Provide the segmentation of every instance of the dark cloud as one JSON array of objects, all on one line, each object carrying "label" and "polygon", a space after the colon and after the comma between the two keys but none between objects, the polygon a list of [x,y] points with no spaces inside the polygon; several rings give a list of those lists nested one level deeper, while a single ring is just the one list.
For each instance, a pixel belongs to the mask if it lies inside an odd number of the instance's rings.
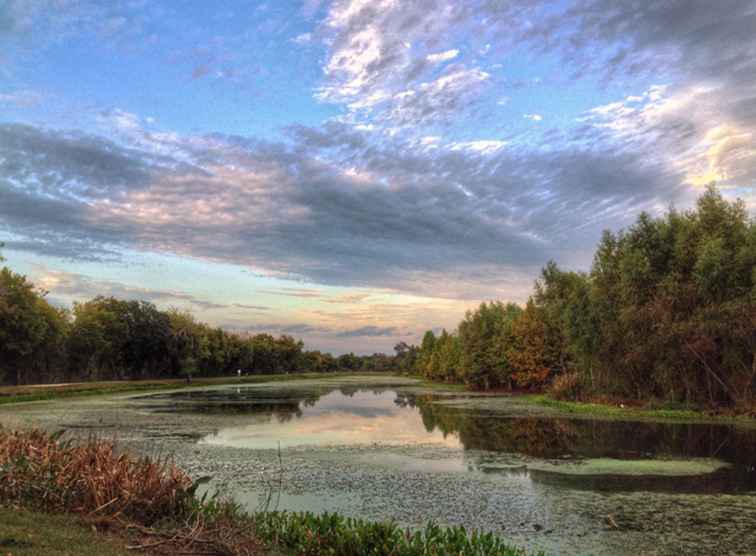
[{"label": "dark cloud", "polygon": [[401,335],[397,328],[392,327],[365,326],[358,328],[339,332],[337,336],[342,338],[353,337],[368,337],[391,336]]},{"label": "dark cloud", "polygon": [[299,336],[302,335],[331,335],[335,331],[326,327],[312,325],[304,323],[287,324],[275,323],[267,323],[250,325],[246,324],[241,324],[229,323],[221,326],[224,328],[241,332],[256,333],[282,334]]},{"label": "dark cloud", "polygon": [[643,73],[654,76],[684,73],[700,78],[729,80],[745,71],[752,72],[756,65],[756,42],[753,31],[756,26],[756,2],[752,0],[726,0],[722,2],[712,2],[705,0],[672,0],[664,2],[615,2],[611,0],[582,0],[567,6],[564,10],[535,21],[522,36],[559,50],[570,63],[606,72],[611,76],[619,70],[633,74]]},{"label": "dark cloud", "polygon": [[93,197],[99,195],[113,196],[125,190],[142,187],[149,182],[153,169],[163,159],[150,155],[144,151],[127,148],[102,138],[75,132],[65,132],[41,129],[22,124],[0,124],[0,177],[52,197],[62,198],[78,196]]},{"label": "dark cloud", "polygon": [[318,298],[323,296],[322,292],[313,289],[291,288],[282,288],[278,290],[259,290],[259,293],[291,297],[310,298]]},{"label": "dark cloud", "polygon": [[[123,112],[109,114],[128,128],[120,143],[91,135],[16,125],[0,125],[0,224],[14,236],[8,247],[88,260],[112,256],[124,247],[247,265],[275,275],[334,285],[380,287],[419,293],[476,299],[504,295],[528,281],[548,258],[583,268],[602,228],[626,225],[640,210],[661,211],[673,203],[686,207],[696,192],[691,186],[713,178],[730,187],[753,188],[756,178],[756,70],[756,2],[730,0],[723,3],[683,0],[655,3],[584,0],[565,5],[527,0],[517,2],[424,0],[410,3],[371,2],[356,10],[349,1],[333,2],[316,36],[329,41],[321,99],[345,105],[345,116],[317,127],[290,125],[285,143],[222,135],[182,136],[147,132]],[[455,119],[484,98],[480,93],[492,83],[484,63],[468,53],[445,61],[428,55],[446,51],[463,31],[471,38],[465,52],[488,40],[500,58],[515,50],[562,57],[565,74],[596,74],[616,83],[643,75],[662,84],[582,115],[580,122],[493,148],[474,141],[447,145],[383,133],[391,126],[417,127]],[[304,287],[262,293],[316,299],[322,294]],[[382,129],[366,132],[368,119]]]},{"label": "dark cloud", "polygon": [[235,303],[231,306],[238,308],[259,312],[263,312],[270,311],[272,307],[254,305]]},{"label": "dark cloud", "polygon": [[[683,195],[677,175],[661,163],[645,161],[641,153],[568,147],[554,151],[497,151],[491,154],[441,148],[429,151],[417,145],[389,142],[371,143],[363,149],[349,131],[331,130],[331,141],[319,150],[305,128],[298,131],[308,148],[240,141],[236,138],[187,138],[182,158],[193,158],[194,164],[150,163],[150,155],[91,137],[77,138],[73,145],[85,144],[92,157],[75,156],[62,162],[64,178],[56,177],[42,196],[34,178],[29,188],[20,174],[39,176],[53,170],[56,158],[74,148],[54,132],[11,127],[4,132],[34,138],[35,156],[18,160],[27,149],[6,149],[5,167],[16,168],[13,179],[2,181],[0,214],[7,229],[21,236],[43,238],[48,254],[57,242],[61,256],[72,256],[70,244],[81,248],[80,257],[93,257],[118,245],[254,266],[283,276],[300,277],[326,284],[396,288],[433,295],[450,294],[477,297],[506,287],[513,268],[531,274],[550,257],[574,261],[574,254],[589,247],[603,226],[624,222],[639,209],[665,205]],[[279,295],[316,298],[323,294],[306,288],[286,288],[264,292]],[[327,162],[318,154],[338,148],[344,158]],[[472,280],[483,281],[475,288],[469,288]],[[75,187],[80,197],[67,193]]]}]

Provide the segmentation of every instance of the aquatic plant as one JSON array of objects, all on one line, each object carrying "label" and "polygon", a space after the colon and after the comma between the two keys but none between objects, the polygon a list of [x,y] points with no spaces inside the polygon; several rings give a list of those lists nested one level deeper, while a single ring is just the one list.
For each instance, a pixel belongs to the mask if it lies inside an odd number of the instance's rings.
[{"label": "aquatic plant", "polygon": [[316,515],[309,513],[268,512],[255,515],[255,527],[260,538],[265,539],[272,548],[303,556],[312,556],[326,554],[337,556],[438,556],[446,555],[473,556],[523,556],[527,554],[521,549],[512,547],[491,533],[469,532],[463,527],[442,527],[432,523],[418,531],[403,529],[393,522],[375,523],[328,513]]},{"label": "aquatic plant", "polygon": [[101,528],[105,527],[128,538],[129,549],[154,554],[199,554],[225,556],[242,556],[270,553],[278,554],[350,556],[517,556],[525,554],[492,534],[430,524],[422,531],[405,530],[392,522],[374,523],[333,514],[316,515],[308,513],[262,512],[247,514],[233,501],[220,496],[196,495],[197,487],[208,478],[195,481],[170,461],[136,457],[118,450],[114,442],[92,438],[80,444],[62,438],[62,433],[52,434],[37,430],[18,432],[0,428],[0,505],[7,504],[43,511],[76,514]]},{"label": "aquatic plant", "polygon": [[674,477],[706,475],[729,465],[719,460],[707,458],[673,459],[629,459],[595,458],[574,462],[544,462],[528,465],[530,470],[571,475],[616,475],[639,476],[665,476]]}]

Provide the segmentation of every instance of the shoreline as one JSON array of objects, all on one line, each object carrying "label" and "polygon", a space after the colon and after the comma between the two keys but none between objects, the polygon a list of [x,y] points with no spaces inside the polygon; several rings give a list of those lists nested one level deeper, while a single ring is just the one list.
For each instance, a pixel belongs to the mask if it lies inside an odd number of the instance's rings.
[{"label": "shoreline", "polygon": [[154,379],[43,384],[12,386],[0,386],[0,406],[5,405],[57,400],[63,398],[80,398],[144,392],[155,392],[207,387],[252,385],[270,382],[281,382],[306,379],[335,379],[367,377],[414,379],[418,381],[418,385],[430,389],[441,389],[480,398],[506,397],[577,418],[597,418],[671,422],[709,423],[727,425],[756,426],[756,416],[726,412],[714,412],[709,410],[672,408],[653,408],[643,404],[622,406],[612,402],[581,402],[558,400],[545,393],[535,393],[498,391],[492,392],[473,390],[461,384],[430,381],[422,377],[403,374],[371,372],[351,373],[326,373],[255,374],[239,377],[196,377],[189,384],[183,379]]}]

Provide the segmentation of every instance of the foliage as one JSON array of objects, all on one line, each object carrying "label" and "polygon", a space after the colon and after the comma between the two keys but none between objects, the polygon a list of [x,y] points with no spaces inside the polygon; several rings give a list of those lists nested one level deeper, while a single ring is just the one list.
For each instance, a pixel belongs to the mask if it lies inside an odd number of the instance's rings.
[{"label": "foliage", "polygon": [[111,527],[119,527],[136,535],[138,543],[132,542],[130,549],[148,550],[156,554],[195,553],[230,556],[262,553],[262,545],[278,553],[305,555],[330,554],[336,556],[409,556],[444,555],[507,556],[524,555],[523,551],[510,547],[491,533],[469,532],[460,527],[444,528],[431,523],[422,531],[403,530],[393,523],[373,523],[332,514],[316,515],[305,513],[259,512],[253,515],[245,514],[236,503],[216,496],[195,496],[196,489],[202,480],[193,483],[185,473],[170,463],[118,454],[111,442],[92,440],[78,445],[41,431],[15,432],[0,429],[0,503],[13,503],[27,508],[56,512],[79,514]]},{"label": "foliage", "polygon": [[125,454],[117,454],[113,442],[92,440],[80,445],[60,441],[60,434],[49,434],[41,431],[13,432],[0,428],[0,499],[19,503],[43,510],[68,511],[114,517],[119,516],[149,525],[166,515],[176,515],[182,512],[191,493],[192,481],[184,472],[166,462],[135,458]]},{"label": "foliage", "polygon": [[582,397],[582,387],[580,375],[576,372],[568,372],[556,377],[548,389],[548,393],[556,400],[580,400]]},{"label": "foliage", "polygon": [[125,300],[101,296],[75,305],[71,312],[56,308],[45,299],[45,292],[38,291],[26,278],[5,267],[0,270],[0,383],[25,384],[83,380],[164,379],[198,376],[206,377],[242,374],[279,374],[297,372],[375,371],[384,372],[395,369],[397,361],[404,370],[412,370],[417,348],[402,343],[396,359],[383,354],[360,356],[350,353],[337,357],[318,351],[305,351],[303,342],[287,335],[277,337],[267,334],[237,334],[199,322],[191,313],[173,307],[163,311],[147,301]]},{"label": "foliage", "polygon": [[39,291],[23,276],[15,273],[5,267],[0,270],[0,378],[18,383],[22,378],[24,371],[41,372],[56,364],[64,357],[63,341],[68,325],[68,316],[65,311],[59,310],[48,304],[44,297],[45,293]]},{"label": "foliage", "polygon": [[462,527],[443,527],[430,523],[421,531],[405,530],[393,523],[377,523],[344,517],[337,514],[286,513],[270,512],[255,515],[255,526],[257,534],[263,539],[268,539],[269,544],[287,553],[305,556],[326,554],[337,556],[439,556],[452,554],[462,556],[521,556],[526,552],[508,545],[491,533],[469,532]]},{"label": "foliage", "polygon": [[[756,384],[756,223],[750,219],[742,201],[729,202],[711,185],[698,200],[695,210],[683,213],[673,210],[656,219],[643,212],[632,227],[617,233],[605,232],[597,247],[590,274],[561,271],[553,261],[546,265],[524,310],[499,303],[482,304],[476,311],[468,313],[455,332],[437,337],[431,332],[426,333],[415,370],[429,378],[464,382],[476,388],[525,387],[539,389],[553,383],[552,390],[561,397],[598,396],[683,403],[687,406],[729,406],[752,411]],[[458,344],[458,350],[445,350],[451,339]]]}]

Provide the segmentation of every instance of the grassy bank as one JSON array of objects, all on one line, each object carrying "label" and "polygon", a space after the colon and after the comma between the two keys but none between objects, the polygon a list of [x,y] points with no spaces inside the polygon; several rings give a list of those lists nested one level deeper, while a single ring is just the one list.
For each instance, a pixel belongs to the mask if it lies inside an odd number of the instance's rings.
[{"label": "grassy bank", "polygon": [[615,419],[629,419],[663,421],[697,422],[733,424],[756,425],[756,420],[752,415],[705,411],[695,409],[645,406],[625,406],[619,403],[578,402],[557,400],[545,394],[530,394],[522,397],[528,402],[559,411],[566,414],[573,414],[577,416],[594,416],[598,418]]},{"label": "grassy bank", "polygon": [[0,507],[0,554],[16,556],[124,556],[132,553],[125,548],[126,543],[122,537],[98,532],[82,521],[80,517],[72,514],[54,514],[37,512],[16,507]]},{"label": "grassy bank", "polygon": [[[457,392],[470,392],[469,388],[462,384],[429,381],[419,376],[379,373],[293,373],[289,374],[258,374],[245,376],[209,377],[194,378],[190,384],[183,379],[157,379],[118,381],[100,381],[59,384],[8,386],[0,387],[0,405],[69,398],[95,396],[146,391],[173,390],[203,386],[242,385],[308,379],[335,379],[359,376],[390,378],[415,378],[423,388]],[[756,426],[756,416],[726,412],[714,412],[686,408],[654,407],[650,405],[623,405],[618,402],[579,402],[558,400],[546,394],[514,394],[519,401],[578,416],[612,419],[630,419],[664,421],[730,423]],[[506,392],[475,392],[479,395],[512,395]]]},{"label": "grassy bank", "polygon": [[[268,512],[246,513],[230,500],[197,498],[194,493],[201,481],[193,482],[187,474],[170,462],[136,457],[118,451],[114,443],[92,439],[80,445],[40,431],[14,432],[0,428],[0,508],[20,507],[26,511],[46,512],[44,517],[20,513],[15,521],[0,526],[0,533],[14,546],[10,553],[27,554],[120,554],[119,545],[144,554],[200,554],[224,556],[271,554],[281,555],[386,556],[440,556],[450,554],[462,556],[524,556],[524,551],[513,547],[491,534],[467,531],[458,527],[441,527],[431,524],[421,531],[404,530],[393,523],[375,523],[328,514]],[[77,542],[86,543],[88,536],[74,519],[108,533],[94,541],[109,548],[98,552],[65,552]],[[67,542],[65,534],[74,535],[75,539]],[[28,527],[36,520],[36,530]],[[113,545],[113,539],[120,539],[120,544]]]},{"label": "grassy bank", "polygon": [[[187,383],[185,379],[159,379],[79,382],[75,383],[10,386],[0,386],[0,404],[17,403],[50,400],[62,398],[94,396],[145,391],[182,389],[191,387],[248,384],[253,384],[265,382],[325,378],[340,378],[354,376],[354,373],[293,373],[291,374],[258,374],[239,377],[235,376],[209,377],[193,378],[191,383]],[[383,373],[359,373],[365,376],[388,376]]]}]

